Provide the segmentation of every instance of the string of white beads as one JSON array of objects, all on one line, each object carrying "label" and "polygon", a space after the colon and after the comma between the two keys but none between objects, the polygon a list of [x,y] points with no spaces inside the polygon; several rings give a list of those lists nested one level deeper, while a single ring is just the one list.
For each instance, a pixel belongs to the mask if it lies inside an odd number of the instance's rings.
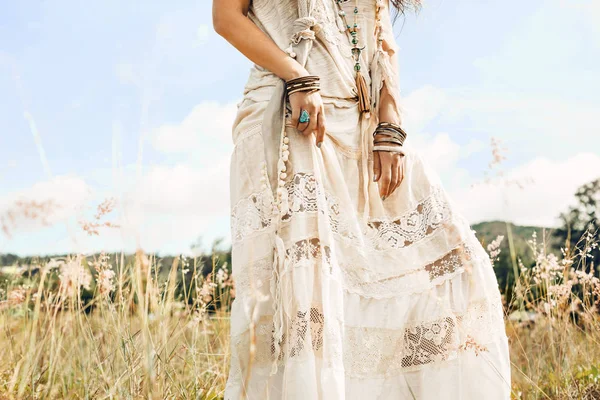
[{"label": "string of white beads", "polygon": [[267,189],[268,185],[267,184],[268,180],[267,165],[265,160],[264,159],[261,163],[261,176],[260,180],[261,184],[261,188],[263,191]]},{"label": "string of white beads", "polygon": [[287,190],[285,187],[285,178],[287,178],[287,164],[290,154],[290,140],[287,136],[287,133],[284,128],[281,133],[281,139],[279,143],[279,158],[277,161],[277,192],[276,207],[282,215],[287,213],[289,209],[288,202],[288,195]]},{"label": "string of white beads", "polygon": [[288,200],[288,193],[285,187],[285,180],[287,176],[287,163],[289,159],[289,139],[287,136],[287,132],[283,128],[280,142],[279,157],[277,164],[278,187],[277,188],[277,206],[281,215],[287,214],[289,209]]}]

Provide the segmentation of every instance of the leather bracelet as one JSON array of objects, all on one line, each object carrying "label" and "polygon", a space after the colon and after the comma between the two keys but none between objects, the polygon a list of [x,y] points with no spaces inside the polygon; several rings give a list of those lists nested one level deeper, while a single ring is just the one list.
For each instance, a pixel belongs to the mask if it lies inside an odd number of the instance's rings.
[{"label": "leather bracelet", "polygon": [[311,92],[313,92],[321,90],[319,85],[306,85],[308,86],[303,86],[297,87],[293,89],[287,91],[288,96],[294,93],[304,91],[313,93]]},{"label": "leather bracelet", "polygon": [[380,128],[378,127],[373,133],[374,137],[379,134],[380,134],[393,137],[397,137],[403,140],[406,139],[406,134],[389,128]]},{"label": "leather bracelet", "polygon": [[379,144],[390,143],[395,144],[401,146],[403,145],[403,142],[398,139],[392,138],[386,138],[384,139],[379,139],[373,142],[375,146],[376,145]]},{"label": "leather bracelet", "polygon": [[398,153],[403,156],[405,155],[404,151],[402,150],[401,146],[393,146],[379,145],[375,145],[373,148],[373,152],[379,151],[383,151],[390,152]]},{"label": "leather bracelet", "polygon": [[291,79],[285,82],[288,95],[300,91],[312,91],[320,89],[320,80],[318,76],[310,75],[312,76],[307,76]]},{"label": "leather bracelet", "polygon": [[[385,122],[380,122],[377,127],[373,133],[374,140],[374,144],[381,143],[393,143],[397,144],[401,146],[403,145],[407,135],[405,131],[398,125],[393,123]],[[377,135],[380,135],[388,137],[385,139],[375,139]]]},{"label": "leather bracelet", "polygon": [[406,137],[408,135],[407,134],[399,125],[395,124],[382,122],[382,123],[378,124],[376,130],[392,131],[396,132],[402,136]]}]

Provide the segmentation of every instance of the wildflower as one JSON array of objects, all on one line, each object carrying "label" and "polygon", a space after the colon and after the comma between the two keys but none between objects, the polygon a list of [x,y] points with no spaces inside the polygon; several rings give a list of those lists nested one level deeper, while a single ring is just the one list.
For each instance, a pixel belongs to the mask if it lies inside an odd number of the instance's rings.
[{"label": "wildflower", "polygon": [[16,306],[21,304],[25,302],[26,296],[26,290],[23,288],[17,288],[8,292],[7,297],[8,303],[13,306]]},{"label": "wildflower", "polygon": [[497,261],[499,260],[499,255],[501,251],[500,246],[504,238],[504,236],[502,235],[498,235],[487,247],[487,248],[492,264]]},{"label": "wildflower", "polygon": [[220,287],[223,287],[225,282],[228,278],[228,274],[224,267],[221,267],[218,271],[216,277],[217,282]]},{"label": "wildflower", "polygon": [[519,271],[520,269],[521,273],[525,273],[527,270],[527,268],[523,263],[521,258],[519,258],[518,261]]},{"label": "wildflower", "polygon": [[113,198],[108,198],[101,203],[97,208],[97,211],[92,221],[88,221],[80,220],[79,223],[82,229],[91,236],[95,236],[99,235],[99,229],[104,227],[111,228],[118,228],[119,226],[109,221],[101,222],[102,218],[114,210],[116,205],[116,200]]},{"label": "wildflower", "polygon": [[73,295],[77,293],[80,289],[82,287],[89,290],[92,279],[90,272],[82,266],[82,258],[79,256],[62,264],[59,275],[61,291],[66,294]]},{"label": "wildflower", "polygon": [[49,225],[49,217],[51,217],[59,207],[54,200],[37,201],[35,200],[22,199],[18,200],[0,215],[0,230],[2,230],[6,236],[11,237],[11,228],[14,228],[19,219],[25,219],[33,221],[38,221],[45,225]]},{"label": "wildflower", "polygon": [[108,296],[111,292],[115,290],[115,285],[113,280],[115,276],[115,272],[111,269],[103,269],[98,274],[97,283],[100,295]]}]

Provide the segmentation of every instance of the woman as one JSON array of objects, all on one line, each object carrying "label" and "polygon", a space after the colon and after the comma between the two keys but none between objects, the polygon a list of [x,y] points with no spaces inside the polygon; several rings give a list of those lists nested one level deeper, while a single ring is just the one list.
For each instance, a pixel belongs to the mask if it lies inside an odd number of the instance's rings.
[{"label": "woman", "polygon": [[397,70],[390,8],[404,9],[407,0],[332,0],[213,0],[214,29],[254,63],[233,128],[234,151],[231,162],[231,214],[233,273],[236,280],[236,295],[231,314],[231,364],[225,399],[508,399],[510,392],[510,368],[500,295],[490,260],[466,221],[456,212],[436,176],[413,150],[405,148],[406,133],[401,127]]}]

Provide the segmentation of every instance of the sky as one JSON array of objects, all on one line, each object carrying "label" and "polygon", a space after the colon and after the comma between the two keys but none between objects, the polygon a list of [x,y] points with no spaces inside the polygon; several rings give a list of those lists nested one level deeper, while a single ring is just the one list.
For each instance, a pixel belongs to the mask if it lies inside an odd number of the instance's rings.
[{"label": "sky", "polygon": [[[188,253],[209,248],[217,238],[229,242],[229,166],[232,149],[231,127],[251,63],[211,29],[211,1],[109,0],[100,2],[56,1],[19,2],[0,0],[0,252],[20,255],[142,250],[164,254]],[[600,3],[596,0],[497,1],[493,0],[427,0],[421,13],[398,19],[395,24],[404,122],[410,142],[437,171],[458,208],[472,223],[499,219],[521,224],[557,226],[559,214],[571,204],[577,187],[600,176],[600,73]],[[502,163],[489,168],[492,157],[492,138],[498,139]],[[97,207],[112,198],[115,209],[96,219]],[[83,227],[95,222],[114,226],[97,228],[98,235],[90,235]]]}]

